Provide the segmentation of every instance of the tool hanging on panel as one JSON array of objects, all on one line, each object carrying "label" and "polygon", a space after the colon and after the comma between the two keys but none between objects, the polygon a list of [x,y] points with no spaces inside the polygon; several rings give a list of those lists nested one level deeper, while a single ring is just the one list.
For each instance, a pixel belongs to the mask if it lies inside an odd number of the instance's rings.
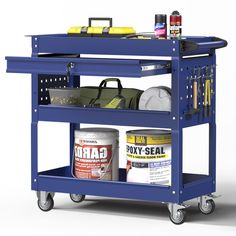
[{"label": "tool hanging on panel", "polygon": [[188,102],[188,110],[184,113],[187,119],[191,119],[192,115],[199,114],[204,118],[206,117],[210,117],[211,115],[212,103],[212,96],[214,93],[213,89],[214,77],[214,69],[215,65],[206,66],[208,65],[204,66],[200,66],[192,69],[191,76],[187,77],[188,83],[187,88],[188,86],[188,92],[187,96]]},{"label": "tool hanging on panel", "polygon": [[212,96],[214,92],[211,85],[213,84],[214,72],[214,65],[210,65],[212,66],[206,66],[206,74],[204,87],[204,117],[208,117],[211,116],[211,107],[212,101],[211,103],[212,97]]}]

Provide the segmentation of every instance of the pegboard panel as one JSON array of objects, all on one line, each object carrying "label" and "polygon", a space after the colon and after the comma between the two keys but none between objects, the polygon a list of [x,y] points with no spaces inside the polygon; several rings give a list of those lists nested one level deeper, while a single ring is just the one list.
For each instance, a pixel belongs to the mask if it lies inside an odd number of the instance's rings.
[{"label": "pegboard panel", "polygon": [[[211,94],[211,103],[212,103],[210,107],[208,107],[209,112],[212,112],[213,106],[213,102],[215,98],[215,65],[211,56],[206,57],[192,58],[183,59],[182,67],[181,67],[180,71],[182,83],[181,90],[180,105],[182,112],[184,118],[191,119],[195,116],[197,116],[199,120],[204,121],[206,117],[210,117],[211,115],[202,114],[206,108],[204,102],[205,92],[205,88],[206,80],[210,80]],[[197,82],[197,109],[194,109],[193,102],[193,86],[194,81]],[[213,71],[210,69],[213,68]],[[190,116],[187,115],[190,114]]]},{"label": "pegboard panel", "polygon": [[67,77],[64,75],[49,75],[39,74],[38,77],[38,99],[39,105],[48,105],[50,102],[49,92],[48,89],[51,88],[66,88],[68,85]]}]

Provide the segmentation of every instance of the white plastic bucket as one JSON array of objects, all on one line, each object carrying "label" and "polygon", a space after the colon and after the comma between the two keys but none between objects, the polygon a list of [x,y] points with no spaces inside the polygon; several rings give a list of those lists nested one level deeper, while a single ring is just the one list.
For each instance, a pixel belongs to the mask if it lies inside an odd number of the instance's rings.
[{"label": "white plastic bucket", "polygon": [[110,180],[118,181],[119,161],[119,131],[115,129],[105,128],[84,128],[79,130],[75,130],[75,144],[74,148],[75,152],[74,168],[74,173],[77,178],[93,179]]},{"label": "white plastic bucket", "polygon": [[171,186],[171,132],[166,130],[146,129],[148,130],[137,130],[127,131],[127,147],[126,151],[127,159],[127,182],[134,182],[154,184],[165,185]]}]

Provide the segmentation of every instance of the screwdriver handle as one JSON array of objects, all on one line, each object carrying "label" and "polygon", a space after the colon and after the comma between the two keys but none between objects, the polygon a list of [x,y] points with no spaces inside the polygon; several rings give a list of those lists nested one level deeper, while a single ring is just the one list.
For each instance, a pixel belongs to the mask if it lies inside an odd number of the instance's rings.
[{"label": "screwdriver handle", "polygon": [[197,82],[196,79],[193,83],[193,108],[196,109],[198,108],[198,102],[197,104],[198,100],[197,102],[198,98],[197,100],[198,95],[197,97],[198,91],[197,92],[198,89]]},{"label": "screwdriver handle", "polygon": [[208,84],[207,80],[205,80],[204,93],[204,106],[207,106],[207,99],[208,87],[207,89]]}]

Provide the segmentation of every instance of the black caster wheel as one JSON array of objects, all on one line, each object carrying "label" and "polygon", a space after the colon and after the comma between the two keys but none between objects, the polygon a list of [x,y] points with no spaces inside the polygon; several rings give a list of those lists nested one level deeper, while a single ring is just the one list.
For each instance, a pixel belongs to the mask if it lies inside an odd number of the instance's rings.
[{"label": "black caster wheel", "polygon": [[70,197],[73,202],[78,203],[82,202],[85,198],[85,195],[75,194],[70,194]]},{"label": "black caster wheel", "polygon": [[177,225],[179,225],[185,222],[186,214],[186,212],[185,211],[180,209],[181,210],[177,210],[177,214],[173,215],[170,213],[169,217],[172,222]]},{"label": "black caster wheel", "polygon": [[48,196],[46,201],[44,204],[39,198],[38,201],[38,206],[41,210],[46,212],[51,210],[52,208],[53,210],[54,205],[54,201],[51,195],[52,194],[48,194]]},{"label": "black caster wheel", "polygon": [[202,213],[206,215],[213,213],[215,209],[215,202],[211,199],[209,200],[208,201],[207,199],[206,204],[202,204],[198,203],[198,207],[201,212]]}]

